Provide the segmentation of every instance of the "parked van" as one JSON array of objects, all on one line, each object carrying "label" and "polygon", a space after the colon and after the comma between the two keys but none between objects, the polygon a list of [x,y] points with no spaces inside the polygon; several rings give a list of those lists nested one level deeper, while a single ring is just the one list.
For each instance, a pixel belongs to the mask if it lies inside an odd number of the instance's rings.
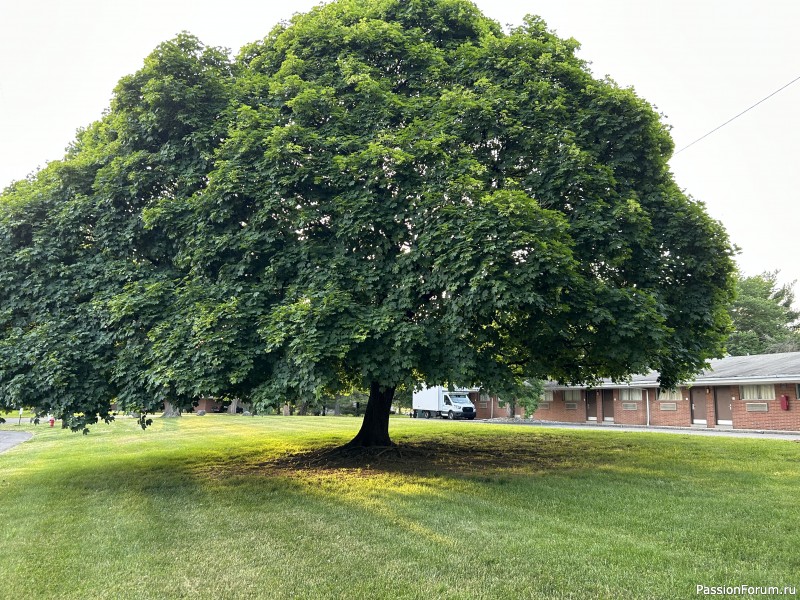
[{"label": "parked van", "polygon": [[461,389],[450,391],[441,386],[429,387],[413,393],[412,402],[412,417],[421,418],[441,417],[450,419],[463,418],[473,420],[476,415],[475,405],[470,401],[468,394],[471,390]]}]

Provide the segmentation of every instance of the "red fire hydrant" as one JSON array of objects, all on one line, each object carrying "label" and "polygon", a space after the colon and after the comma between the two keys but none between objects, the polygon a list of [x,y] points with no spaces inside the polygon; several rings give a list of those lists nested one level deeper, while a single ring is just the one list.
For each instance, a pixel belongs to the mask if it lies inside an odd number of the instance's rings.
[{"label": "red fire hydrant", "polygon": [[55,420],[54,417],[51,416],[49,419],[49,421],[50,427],[54,427]]}]

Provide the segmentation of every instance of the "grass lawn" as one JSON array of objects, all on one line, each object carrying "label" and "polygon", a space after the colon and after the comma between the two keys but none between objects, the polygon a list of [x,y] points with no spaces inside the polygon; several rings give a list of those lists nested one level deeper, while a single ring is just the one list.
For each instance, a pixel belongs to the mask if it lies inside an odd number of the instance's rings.
[{"label": "grass lawn", "polygon": [[393,438],[404,446],[401,452],[374,456],[364,463],[334,459],[319,451],[352,438],[360,422],[359,418],[188,416],[172,420],[158,420],[144,433],[131,419],[93,427],[89,436],[9,420],[2,429],[34,431],[34,439],[0,455],[0,598],[220,598],[432,599],[437,598],[694,598],[697,585],[800,586],[800,444],[787,441],[711,438],[651,433],[596,432],[398,418],[392,421]]}]

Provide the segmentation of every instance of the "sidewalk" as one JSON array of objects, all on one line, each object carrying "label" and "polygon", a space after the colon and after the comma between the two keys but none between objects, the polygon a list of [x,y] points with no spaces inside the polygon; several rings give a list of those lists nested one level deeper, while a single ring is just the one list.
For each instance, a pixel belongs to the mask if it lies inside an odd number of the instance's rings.
[{"label": "sidewalk", "polygon": [[27,440],[31,439],[34,436],[28,432],[19,432],[3,430],[0,430],[0,453],[4,452]]},{"label": "sidewalk", "polygon": [[699,427],[642,426],[607,423],[601,425],[590,423],[571,423],[549,422],[526,419],[497,418],[483,421],[487,423],[521,425],[548,428],[586,429],[593,430],[660,433],[673,434],[682,434],[706,436],[714,436],[763,439],[776,439],[800,442],[800,433],[786,431],[744,430],[722,429]]}]

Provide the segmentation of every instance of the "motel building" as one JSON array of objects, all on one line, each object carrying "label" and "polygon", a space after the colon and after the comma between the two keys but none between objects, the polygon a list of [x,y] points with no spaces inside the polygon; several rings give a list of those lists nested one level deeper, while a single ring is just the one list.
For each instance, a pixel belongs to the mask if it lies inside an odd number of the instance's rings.
[{"label": "motel building", "polygon": [[[660,390],[656,372],[633,377],[627,383],[617,383],[607,380],[592,388],[546,384],[545,396],[533,415],[534,420],[565,423],[622,424],[627,425],[730,429],[800,431],[800,352],[733,357],[711,360],[710,367],[693,380],[674,390]],[[483,419],[510,416],[507,408],[499,406],[498,398],[475,394],[476,416]],[[522,416],[522,409],[517,408],[515,416]]]}]

